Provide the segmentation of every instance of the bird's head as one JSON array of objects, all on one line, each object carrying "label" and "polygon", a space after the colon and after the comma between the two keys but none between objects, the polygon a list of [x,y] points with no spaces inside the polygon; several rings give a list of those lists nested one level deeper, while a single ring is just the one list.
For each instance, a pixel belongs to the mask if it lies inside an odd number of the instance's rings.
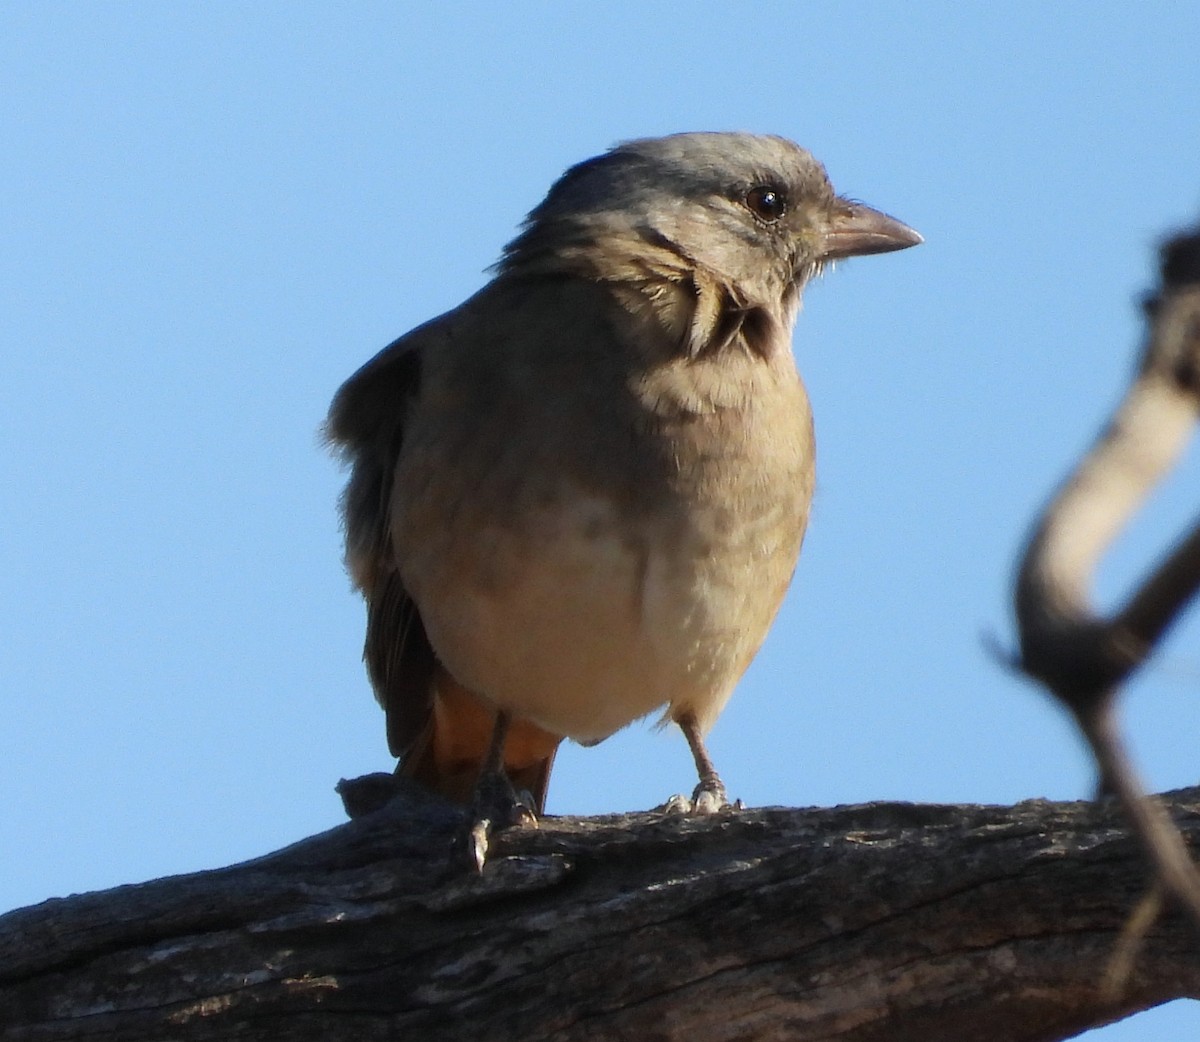
[{"label": "bird's head", "polygon": [[569,169],[531,213],[520,236],[507,247],[500,270],[561,268],[583,270],[606,279],[637,278],[648,273],[699,273],[727,286],[742,306],[794,312],[802,285],[832,259],[904,249],[923,241],[917,232],[886,214],[835,194],[822,165],[807,151],[783,138],[742,133],[687,133],[627,142]]}]

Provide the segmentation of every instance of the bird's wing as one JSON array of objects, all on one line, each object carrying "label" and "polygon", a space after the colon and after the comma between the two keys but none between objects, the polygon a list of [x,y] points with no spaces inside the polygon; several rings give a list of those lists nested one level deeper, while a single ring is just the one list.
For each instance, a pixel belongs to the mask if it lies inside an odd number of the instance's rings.
[{"label": "bird's wing", "polygon": [[447,334],[451,316],[442,316],[398,339],[369,361],[342,386],[334,399],[326,425],[326,436],[351,466],[351,475],[341,503],[346,539],[346,561],[352,577],[367,599],[368,621],[364,657],[376,695],[387,712],[388,740],[392,755],[404,756],[426,729],[432,709],[432,682],[437,662],[418,611],[400,579],[389,531],[389,514],[395,468],[403,442],[406,419],[420,388],[422,356]]}]

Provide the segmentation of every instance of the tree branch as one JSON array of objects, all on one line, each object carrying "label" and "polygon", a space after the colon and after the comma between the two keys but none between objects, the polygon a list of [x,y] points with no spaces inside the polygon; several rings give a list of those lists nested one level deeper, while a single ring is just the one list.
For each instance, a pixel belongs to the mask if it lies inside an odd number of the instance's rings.
[{"label": "tree branch", "polygon": [[[763,809],[700,819],[645,814],[594,819],[548,819],[541,829],[502,832],[482,877],[450,868],[448,852],[459,818],[447,808],[398,799],[379,811],[266,857],[229,868],[50,901],[0,917],[0,1038],[8,1042],[187,1040],[512,1039],[720,1039],[956,1042],[985,1033],[990,1042],[1054,1040],[1178,996],[1200,997],[1200,938],[1176,915],[1159,921],[1115,1002],[1102,995],[1103,972],[1124,923],[1144,888],[1144,865],[1110,804],[1030,802],[1010,808],[877,804],[821,810]],[[1200,788],[1174,794],[1167,805],[1190,839],[1200,841]]]},{"label": "tree branch", "polygon": [[1158,808],[1147,799],[1125,751],[1113,710],[1120,685],[1148,656],[1200,587],[1200,523],[1175,547],[1108,620],[1091,608],[1090,585],[1101,557],[1150,492],[1174,464],[1192,434],[1200,411],[1200,230],[1171,239],[1162,250],[1162,291],[1147,303],[1150,331],[1137,376],[1106,428],[1045,509],[1028,544],[1019,569],[1014,596],[1021,646],[1021,669],[1041,682],[1072,711],[1095,756],[1104,786],[1119,797],[1166,893],[1187,907],[1200,925],[1200,878],[1181,839]]}]

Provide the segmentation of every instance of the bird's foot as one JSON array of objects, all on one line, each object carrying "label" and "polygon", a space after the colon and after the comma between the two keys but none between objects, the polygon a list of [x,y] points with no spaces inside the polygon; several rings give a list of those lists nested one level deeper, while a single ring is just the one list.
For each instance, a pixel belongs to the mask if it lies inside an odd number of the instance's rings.
[{"label": "bird's foot", "polygon": [[476,872],[482,872],[487,856],[492,834],[510,827],[536,828],[538,823],[531,796],[526,791],[518,794],[503,773],[488,772],[482,775],[476,786],[465,835],[461,839],[461,846],[465,849],[468,862]]},{"label": "bird's foot", "polygon": [[718,777],[713,777],[698,784],[690,798],[680,794],[673,795],[663,805],[656,809],[669,815],[712,815],[726,809],[739,810],[744,809],[744,804],[740,799],[731,803],[727,797],[725,787]]},{"label": "bird's foot", "polygon": [[741,810],[744,806],[740,800],[733,804],[728,801],[726,790],[705,747],[701,725],[692,711],[685,711],[676,720],[687,740],[696,765],[699,781],[690,800],[681,795],[673,796],[659,809],[669,814],[712,815],[726,809]]}]

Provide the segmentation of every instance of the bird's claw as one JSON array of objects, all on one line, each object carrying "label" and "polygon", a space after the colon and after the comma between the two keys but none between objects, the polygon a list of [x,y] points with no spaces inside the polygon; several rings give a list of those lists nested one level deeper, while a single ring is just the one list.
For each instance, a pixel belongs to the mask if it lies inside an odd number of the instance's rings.
[{"label": "bird's claw", "polygon": [[466,841],[467,850],[471,865],[477,873],[482,873],[489,846],[491,827],[491,820],[484,818],[471,822]]},{"label": "bird's claw", "polygon": [[657,811],[669,815],[674,816],[690,814],[692,811],[692,802],[690,798],[680,794],[674,794],[663,804],[654,809]]},{"label": "bird's claw", "polygon": [[526,792],[516,793],[504,775],[484,775],[477,786],[465,835],[460,839],[466,850],[468,863],[478,873],[482,873],[494,833],[511,827],[538,828],[538,822],[531,795]]},{"label": "bird's claw", "polygon": [[692,813],[698,815],[709,815],[714,814],[730,805],[723,790],[717,792],[703,786],[698,786],[693,795],[692,804]]},{"label": "bird's claw", "polygon": [[715,814],[727,809],[739,811],[744,809],[744,802],[739,799],[731,803],[726,796],[724,787],[719,784],[716,788],[707,786],[702,783],[694,791],[691,797],[680,794],[673,795],[656,810],[669,816],[690,815],[705,816]]}]

